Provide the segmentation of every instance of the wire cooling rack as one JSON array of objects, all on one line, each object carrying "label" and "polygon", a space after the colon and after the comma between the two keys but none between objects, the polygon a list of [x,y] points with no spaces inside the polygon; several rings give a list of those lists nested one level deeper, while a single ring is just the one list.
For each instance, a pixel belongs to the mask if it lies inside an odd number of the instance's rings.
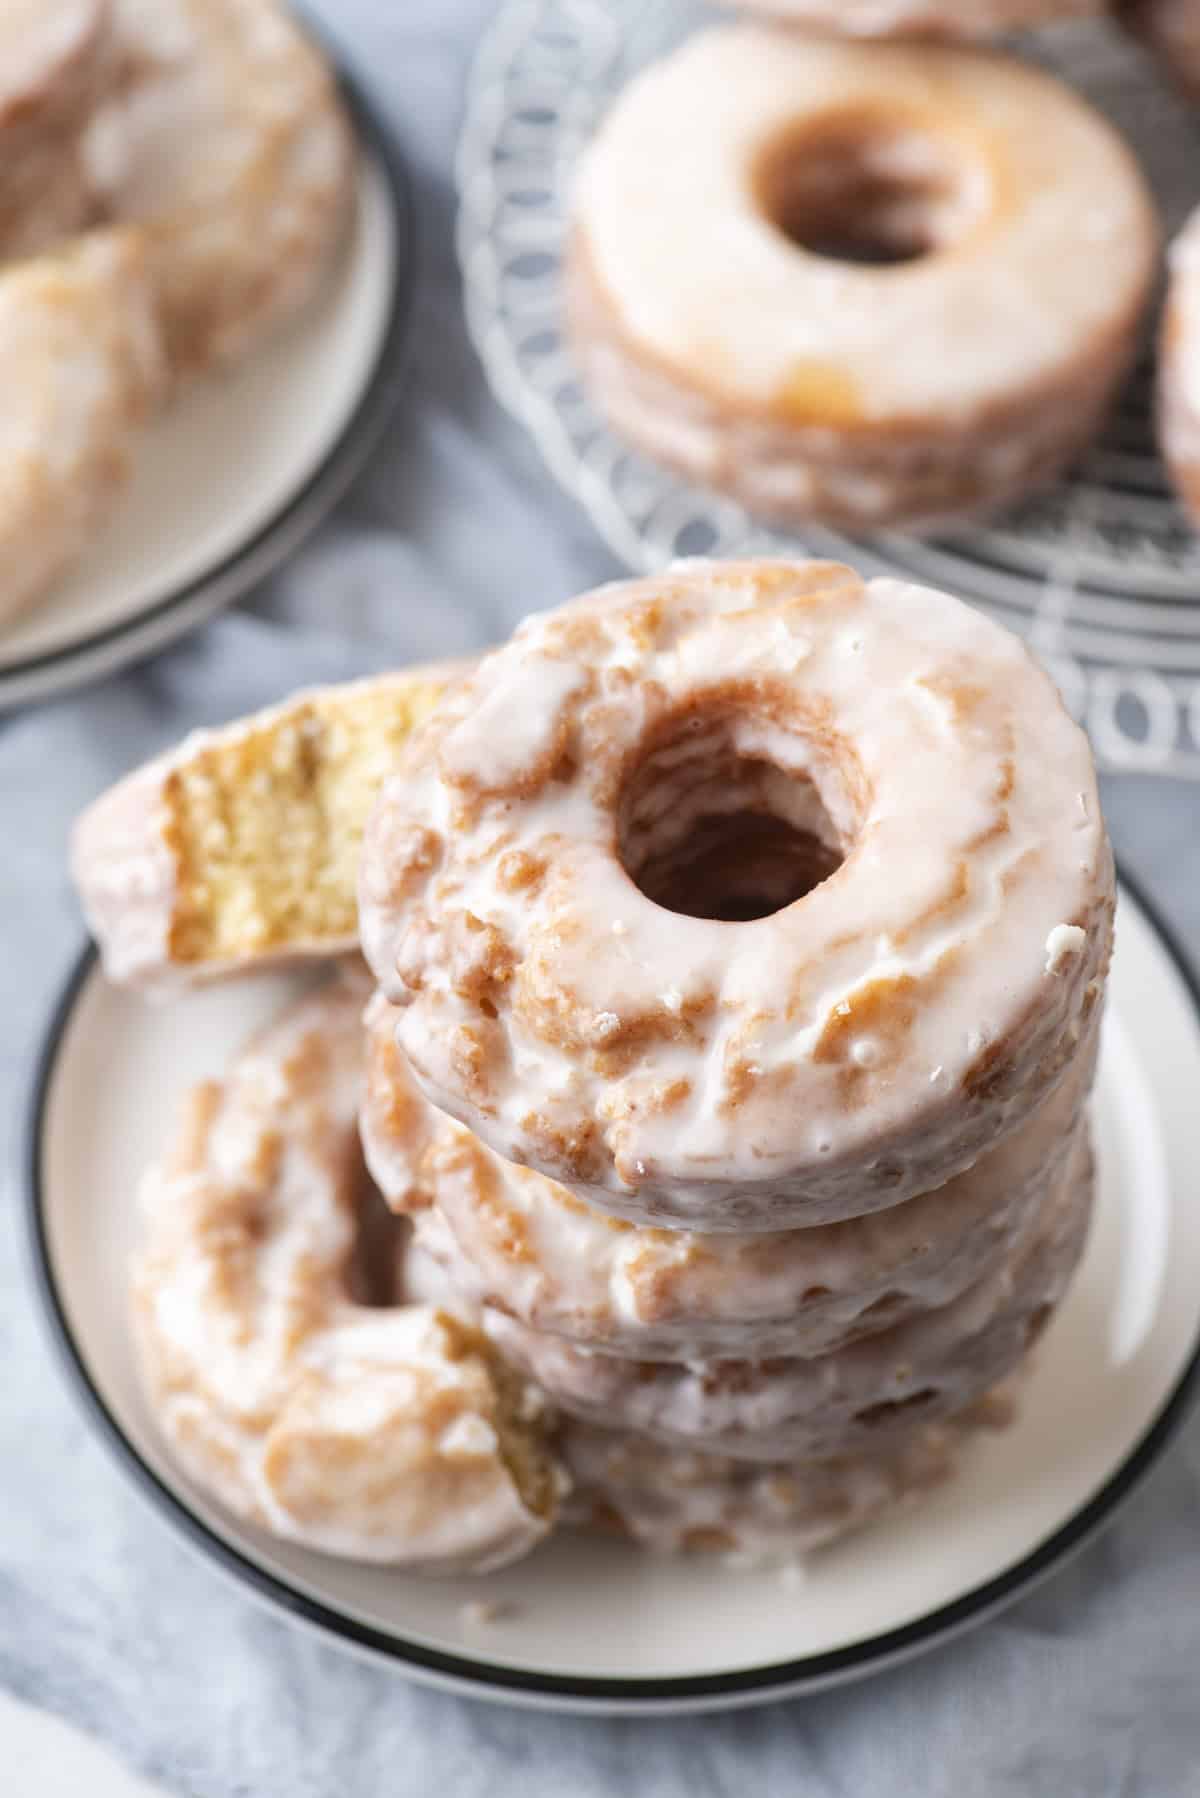
[{"label": "wire cooling rack", "polygon": [[[505,0],[478,51],[458,154],[459,244],[470,328],[496,393],[529,427],[554,475],[584,506],[613,551],[633,569],[650,572],[680,555],[806,552],[853,561],[862,570],[902,572],[966,596],[1026,637],[1058,681],[1068,706],[1087,727],[1102,766],[1200,779],[1200,543],[1171,497],[1153,439],[1153,360],[1147,350],[1104,436],[1066,482],[987,527],[925,541],[890,533],[856,538],[815,527],[798,534],[756,523],[735,503],[693,486],[626,447],[608,431],[583,391],[562,329],[561,278],[567,199],[574,163],[615,94],[641,65],[666,51],[711,14],[692,0]],[[1200,120],[1165,89],[1146,57],[1112,28],[1085,25],[1059,28],[1022,47],[1083,90],[1127,136],[1143,162],[1172,231],[1200,198]]]}]

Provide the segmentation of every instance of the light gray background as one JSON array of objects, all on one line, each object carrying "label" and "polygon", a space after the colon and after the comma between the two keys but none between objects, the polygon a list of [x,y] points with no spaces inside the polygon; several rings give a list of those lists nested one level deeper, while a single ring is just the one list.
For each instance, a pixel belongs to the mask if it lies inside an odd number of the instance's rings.
[{"label": "light gray background", "polygon": [[[543,1718],[435,1695],[358,1663],[267,1617],[181,1548],[122,1482],[69,1399],[33,1309],[17,1221],[19,1193],[7,1174],[0,1267],[0,1684],[85,1726],[173,1791],[213,1798],[365,1798],[369,1794],[576,1798],[636,1792],[654,1798],[800,1793],[816,1798],[1005,1798],[1195,1798],[1200,1791],[1200,1422],[1192,1425],[1114,1529],[1038,1593],[982,1630],[900,1672],[834,1694],[719,1718],[634,1723]],[[69,700],[0,722],[0,1094],[11,1170],[33,1045],[81,930],[64,867],[65,834],[76,810],[116,775],[195,724],[215,722],[279,697],[297,685],[480,645],[505,633],[523,612],[555,602],[616,571],[580,511],[554,488],[529,443],[489,398],[461,324],[452,241],[452,158],[467,60],[490,9],[484,0],[325,0],[324,9],[389,109],[417,179],[422,262],[410,382],[384,449],[331,524],[258,598],[143,669]],[[1200,795],[1195,788],[1133,779],[1108,784],[1108,813],[1119,851],[1200,960]],[[5,1765],[0,1742],[0,1793],[28,1796]]]}]

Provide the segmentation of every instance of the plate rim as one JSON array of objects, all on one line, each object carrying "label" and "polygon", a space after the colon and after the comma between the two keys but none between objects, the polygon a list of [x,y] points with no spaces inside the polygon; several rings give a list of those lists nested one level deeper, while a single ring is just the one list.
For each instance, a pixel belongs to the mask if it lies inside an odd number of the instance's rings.
[{"label": "plate rim", "polygon": [[[882,1671],[941,1645],[1016,1601],[1094,1539],[1152,1470],[1200,1394],[1200,1305],[1193,1348],[1167,1396],[1129,1452],[1099,1488],[1048,1537],[1008,1569],[918,1618],[845,1647],[721,1673],[632,1677],[553,1674],[431,1647],[358,1620],[292,1585],[223,1538],[161,1478],[126,1434],[95,1380],[75,1334],[54,1267],[46,1220],[43,1142],[47,1106],[67,1032],[100,958],[94,942],[86,940],[60,986],[37,1046],[18,1137],[18,1182],[26,1245],[43,1320],[74,1398],[127,1481],[191,1551],[272,1611],[315,1630],[323,1639],[421,1681],[477,1698],[540,1709],[605,1714],[646,1715],[729,1708],[807,1694]],[[1197,1020],[1200,1016],[1200,971],[1141,883],[1118,865],[1119,884],[1143,914],[1178,974]]]},{"label": "plate rim", "polygon": [[413,181],[397,135],[334,34],[297,8],[305,31],[317,41],[329,62],[361,148],[384,182],[396,231],[390,295],[380,340],[350,413],[334,440],[275,512],[244,541],[184,583],[131,616],[0,667],[0,710],[54,697],[152,655],[217,610],[233,604],[285,560],[336,504],[364,463],[387,423],[407,366],[418,274],[419,241]]}]

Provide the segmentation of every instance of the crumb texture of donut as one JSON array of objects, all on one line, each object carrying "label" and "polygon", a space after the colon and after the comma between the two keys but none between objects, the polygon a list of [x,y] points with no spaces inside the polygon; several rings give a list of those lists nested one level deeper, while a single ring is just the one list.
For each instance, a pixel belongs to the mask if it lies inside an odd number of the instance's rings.
[{"label": "crumb texture of donut", "polygon": [[440,704],[385,784],[364,841],[359,900],[364,949],[394,1014],[397,1042],[426,1097],[497,1152],[631,1222],[739,1232],[808,1227],[887,1208],[951,1179],[1032,1116],[1078,1055],[1102,992],[1111,944],[1114,876],[1087,743],[1026,651],[1007,633],[945,594],[820,563],[682,564],[660,577],[619,584],[528,622]]},{"label": "crumb texture of donut", "polygon": [[408,737],[434,705],[454,670],[448,664],[311,691],[233,725],[193,734],[177,750],[129,776],[95,802],[74,828],[72,870],[108,972],[114,979],[167,984],[303,954],[351,953],[357,949],[357,863],[364,826],[382,783]]}]

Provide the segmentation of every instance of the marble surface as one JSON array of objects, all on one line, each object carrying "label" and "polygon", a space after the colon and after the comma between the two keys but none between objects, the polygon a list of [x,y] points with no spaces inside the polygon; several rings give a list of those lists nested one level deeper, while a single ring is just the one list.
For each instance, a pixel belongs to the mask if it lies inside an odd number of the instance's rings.
[{"label": "marble surface", "polygon": [[[1192,1798],[1200,1788],[1200,1419],[1193,1423],[1114,1528],[1032,1597],[985,1628],[897,1673],[823,1697],[723,1717],[635,1723],[536,1717],[436,1695],[325,1647],[262,1611],[185,1551],[123,1483],[65,1391],[34,1309],[9,1170],[2,1196],[9,1222],[0,1242],[0,1688],[97,1739],[94,1747],[9,1703],[0,1703],[0,1791],[16,1795],[141,1792],[149,1779],[171,1794],[362,1798],[378,1793],[590,1798],[635,1791],[647,1798],[802,1791],[811,1798],[996,1798]],[[63,864],[66,828],[80,805],[126,767],[190,727],[265,703],[299,684],[478,645],[505,633],[519,616],[616,572],[579,511],[554,488],[531,447],[489,398],[460,323],[452,242],[451,163],[466,61],[490,8],[481,0],[325,0],[324,8],[391,111],[417,177],[423,262],[410,382],[382,453],[320,536],[254,599],[149,666],[70,700],[0,722],[0,1016],[0,1104],[11,1171],[33,1044],[81,929]],[[1118,849],[1200,961],[1200,789],[1130,779],[1108,783],[1106,801]]]}]

